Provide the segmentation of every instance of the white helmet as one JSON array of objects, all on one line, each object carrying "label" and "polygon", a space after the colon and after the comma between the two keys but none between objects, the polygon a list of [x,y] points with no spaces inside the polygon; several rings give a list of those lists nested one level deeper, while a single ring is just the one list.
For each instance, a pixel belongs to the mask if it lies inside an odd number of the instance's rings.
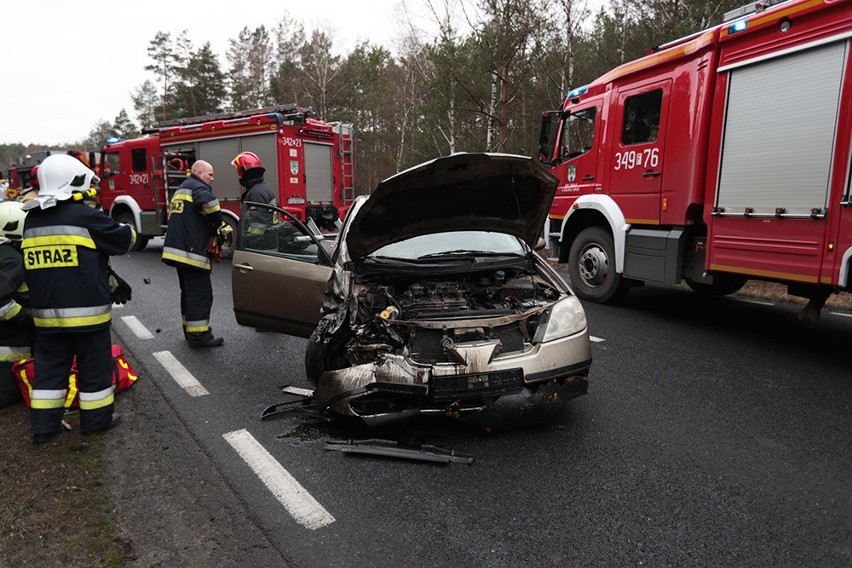
[{"label": "white helmet", "polygon": [[47,157],[40,165],[37,174],[39,185],[39,196],[52,196],[59,200],[69,199],[74,191],[87,191],[91,184],[100,181],[93,171],[84,165],[80,160],[65,154],[54,154]]},{"label": "white helmet", "polygon": [[24,229],[24,221],[27,213],[21,209],[23,205],[20,201],[5,201],[0,204],[0,238],[3,238],[15,241],[21,241]]}]

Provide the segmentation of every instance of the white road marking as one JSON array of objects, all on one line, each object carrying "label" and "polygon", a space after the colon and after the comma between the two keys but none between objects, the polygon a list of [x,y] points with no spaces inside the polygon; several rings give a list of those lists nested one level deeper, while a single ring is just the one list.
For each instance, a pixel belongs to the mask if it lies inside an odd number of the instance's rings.
[{"label": "white road marking", "polygon": [[314,389],[308,389],[297,387],[290,386],[286,386],[281,390],[286,394],[290,394],[307,397],[313,397]]},{"label": "white road marking", "polygon": [[835,315],[843,317],[852,317],[852,314],[848,313],[834,312],[830,312],[831,315]]},{"label": "white road marking", "polygon": [[756,304],[760,305],[773,306],[775,302],[767,302],[761,301],[742,298],[732,298],[735,300],[741,302]]},{"label": "white road marking", "polygon": [[168,351],[154,352],[153,356],[158,360],[177,383],[180,386],[191,396],[196,397],[210,394],[191,373]]},{"label": "white road marking", "polygon": [[334,517],[285,469],[273,457],[247,430],[243,429],[223,434],[225,439],[237,452],[296,521],[308,529],[315,530],[335,522]]},{"label": "white road marking", "polygon": [[124,316],[120,318],[133,332],[139,339],[151,339],[155,336],[134,316]]},{"label": "white road marking", "polygon": [[590,335],[590,341],[596,343],[605,341],[605,339]]}]

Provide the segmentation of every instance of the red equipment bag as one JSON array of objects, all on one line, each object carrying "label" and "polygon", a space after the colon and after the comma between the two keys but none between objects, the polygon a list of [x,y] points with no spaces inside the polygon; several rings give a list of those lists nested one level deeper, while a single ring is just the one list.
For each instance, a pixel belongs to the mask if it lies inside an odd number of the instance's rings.
[{"label": "red equipment bag", "polygon": [[[117,344],[112,344],[112,355],[114,360],[113,377],[113,383],[116,392],[121,392],[133,386],[138,378],[137,374],[125,357],[121,346]],[[35,366],[33,357],[13,363],[12,371],[16,378],[22,395],[27,407],[30,407],[32,384],[35,374]],[[72,364],[68,391],[65,403],[65,408],[79,407],[77,379],[76,359]]]}]

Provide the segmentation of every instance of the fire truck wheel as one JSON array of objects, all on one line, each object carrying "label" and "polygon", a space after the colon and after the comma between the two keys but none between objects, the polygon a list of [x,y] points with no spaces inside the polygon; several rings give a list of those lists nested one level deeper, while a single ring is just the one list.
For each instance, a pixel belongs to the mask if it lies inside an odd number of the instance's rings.
[{"label": "fire truck wheel", "polygon": [[223,215],[223,221],[229,225],[231,229],[229,239],[221,246],[221,255],[223,259],[229,259],[233,257],[235,245],[235,239],[236,233],[239,229],[237,221],[229,216]]},{"label": "fire truck wheel", "polygon": [[742,288],[748,280],[745,276],[729,274],[715,274],[713,284],[694,282],[690,280],[686,280],[687,285],[693,290],[701,294],[713,296],[725,296],[736,292]]},{"label": "fire truck wheel", "polygon": [[568,270],[574,292],[582,299],[598,303],[606,303],[611,302],[621,297],[627,292],[628,288],[621,275],[616,272],[614,246],[612,236],[605,230],[599,227],[589,227],[580,232],[571,245],[569,252],[569,263]]},{"label": "fire truck wheel", "polygon": [[[126,224],[136,228],[133,214],[127,211],[119,213],[116,217],[116,222]],[[146,247],[149,241],[149,237],[140,235],[137,232],[136,238],[136,242],[131,250],[136,251],[141,251]]]}]

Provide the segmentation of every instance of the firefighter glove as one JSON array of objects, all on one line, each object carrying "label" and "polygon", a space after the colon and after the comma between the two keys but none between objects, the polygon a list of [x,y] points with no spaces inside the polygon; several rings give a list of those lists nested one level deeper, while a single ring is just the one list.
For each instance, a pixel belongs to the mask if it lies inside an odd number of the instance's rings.
[{"label": "firefighter glove", "polygon": [[227,223],[223,221],[217,231],[216,238],[220,248],[223,244],[233,242],[233,230],[231,226]]},{"label": "firefighter glove", "polygon": [[214,237],[211,237],[208,243],[207,252],[208,256],[213,263],[217,263],[221,261],[222,258],[221,253],[221,246],[219,242],[218,236]]},{"label": "firefighter glove", "polygon": [[109,266],[108,273],[108,279],[112,302],[118,304],[125,304],[131,300],[132,293],[132,289],[130,285],[115,273],[115,271]]}]

